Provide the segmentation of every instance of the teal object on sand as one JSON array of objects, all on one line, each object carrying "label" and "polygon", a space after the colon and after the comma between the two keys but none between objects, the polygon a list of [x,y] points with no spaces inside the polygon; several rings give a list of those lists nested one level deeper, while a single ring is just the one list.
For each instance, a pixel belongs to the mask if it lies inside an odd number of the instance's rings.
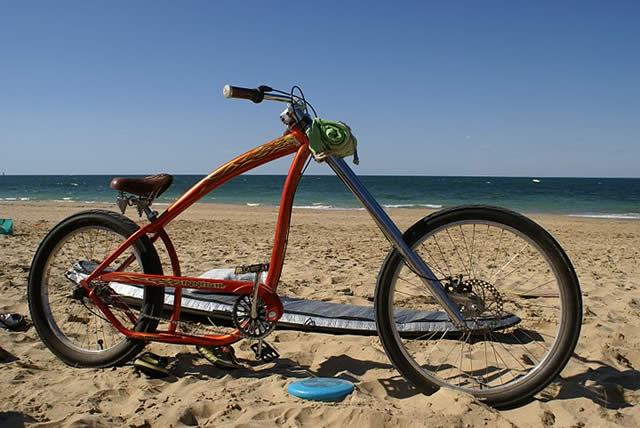
[{"label": "teal object on sand", "polygon": [[11,219],[0,219],[0,234],[12,235],[13,231],[13,220]]},{"label": "teal object on sand", "polygon": [[354,385],[350,382],[342,379],[332,378],[311,378],[293,382],[289,384],[287,389],[290,394],[303,399],[322,401],[328,401],[339,400],[343,398],[354,390]]}]

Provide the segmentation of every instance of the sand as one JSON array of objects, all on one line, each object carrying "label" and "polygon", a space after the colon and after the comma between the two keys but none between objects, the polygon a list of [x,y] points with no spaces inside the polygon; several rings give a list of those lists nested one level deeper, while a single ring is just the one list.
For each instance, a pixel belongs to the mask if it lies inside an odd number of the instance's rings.
[{"label": "sand", "polygon": [[[404,427],[547,426],[640,426],[640,372],[640,221],[533,215],[534,219],[554,235],[572,259],[584,293],[584,324],[575,354],[559,378],[531,402],[516,409],[497,411],[464,394],[444,389],[429,396],[417,392],[393,369],[376,336],[333,335],[276,330],[269,339],[282,355],[277,362],[233,372],[219,370],[200,357],[193,347],[151,343],[146,349],[169,357],[172,377],[152,380],[136,374],[132,365],[99,370],[70,368],[60,361],[41,343],[33,326],[24,332],[0,331],[0,347],[14,355],[0,363],[0,426],[161,426],[400,426]],[[364,211],[322,211],[298,209],[294,211],[287,256],[279,291],[283,295],[370,306],[377,274],[389,245]],[[184,275],[196,275],[213,267],[268,261],[277,209],[266,207],[233,207],[217,205],[196,205],[167,228],[179,252]],[[27,314],[26,283],[31,260],[41,238],[62,218],[81,209],[97,208],[97,204],[51,203],[1,203],[0,218],[14,218],[14,236],[0,236],[0,311]],[[342,377],[356,383],[356,390],[341,402],[333,403],[303,401],[286,393],[287,383],[309,375]],[[403,230],[429,212],[397,209],[389,213]],[[248,341],[236,346],[240,358],[251,357]]]}]

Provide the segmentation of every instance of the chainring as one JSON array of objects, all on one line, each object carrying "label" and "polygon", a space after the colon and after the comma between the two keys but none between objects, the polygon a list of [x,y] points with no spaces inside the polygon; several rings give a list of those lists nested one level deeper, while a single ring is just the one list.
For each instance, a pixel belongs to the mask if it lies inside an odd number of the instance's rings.
[{"label": "chainring", "polygon": [[257,318],[251,318],[252,295],[243,295],[238,298],[234,304],[232,314],[232,318],[235,328],[244,336],[248,338],[257,339],[263,338],[273,331],[276,323],[267,319],[267,307],[263,300],[258,295],[257,306]]}]

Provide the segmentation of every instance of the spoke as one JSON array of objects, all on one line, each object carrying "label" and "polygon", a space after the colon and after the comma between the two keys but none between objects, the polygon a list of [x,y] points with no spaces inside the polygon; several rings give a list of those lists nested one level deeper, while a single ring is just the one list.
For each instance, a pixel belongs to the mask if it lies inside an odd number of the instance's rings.
[{"label": "spoke", "polygon": [[[460,341],[462,345],[461,344],[460,359],[460,364],[458,367],[458,371],[462,372],[462,368],[464,356],[464,349],[465,349],[464,345],[466,342],[465,338],[464,340],[465,335],[463,335]],[[456,361],[457,363],[457,358]]]},{"label": "spoke", "polygon": [[485,377],[484,381],[486,382],[489,378],[489,365],[488,361],[487,342],[487,337],[486,332],[483,332],[484,341],[483,341],[485,360]]},{"label": "spoke", "polygon": [[[458,250],[457,246],[453,240],[450,233],[449,234],[449,229],[445,230],[454,249],[460,261],[462,266],[466,268],[466,267]],[[471,272],[467,267],[467,273],[470,277],[471,276]],[[463,240],[464,238],[464,233],[463,235]],[[465,241],[465,245],[466,247],[466,243]]]},{"label": "spoke", "polygon": [[531,352],[523,342],[521,342],[517,335],[518,334],[512,333],[512,337],[525,349],[525,351],[533,357],[533,360],[531,360],[535,362],[534,366],[535,365],[539,364],[539,362],[536,356]]},{"label": "spoke", "polygon": [[62,301],[62,300],[71,299],[70,296],[65,295],[64,296],[56,297],[55,299],[51,300],[50,298],[48,302],[50,306],[52,303],[56,303]]},{"label": "spoke", "polygon": [[[536,340],[528,334],[525,330],[521,329],[519,331],[530,339],[531,341],[532,342],[538,346],[540,346],[545,352],[548,351],[548,348],[542,344],[537,340]],[[539,333],[541,332],[536,331],[537,334],[544,335],[544,333]],[[549,335],[549,337],[553,337],[551,336]],[[545,343],[547,342],[542,342]]]},{"label": "spoke", "polygon": [[[463,376],[469,376],[463,370],[464,353],[465,349],[465,343],[467,343],[464,334],[461,339],[460,363],[460,365],[458,368],[458,370]],[[471,333],[468,333],[469,338]]]},{"label": "spoke", "polygon": [[[535,330],[535,333],[541,336],[545,336],[551,339],[555,339],[555,336],[548,333],[540,332],[542,331]],[[531,337],[531,339],[537,342],[538,342],[535,338]],[[543,342],[546,343],[548,342]]]},{"label": "spoke", "polygon": [[[436,330],[429,335],[429,333],[426,333],[423,335],[413,339],[414,341],[418,341],[423,340],[428,334],[429,336],[430,337],[425,340],[428,341],[429,341],[437,334],[441,332]],[[446,330],[445,331],[446,333]]]},{"label": "spoke", "polygon": [[396,293],[401,294],[405,296],[413,298],[418,298],[423,296],[421,295],[417,295],[411,294],[397,290],[396,289]]},{"label": "spoke", "polygon": [[435,259],[432,255],[427,246],[423,243],[422,242],[421,247],[425,249],[430,259],[433,263],[427,263],[428,266],[435,268],[435,269],[440,275],[441,276],[446,276],[445,272],[441,269],[439,265]]},{"label": "spoke", "polygon": [[[87,248],[86,243],[86,239],[83,234],[78,234],[80,235],[75,235],[74,240],[77,241],[78,241],[78,245],[81,246],[84,253],[83,255],[86,256],[90,256],[88,249]],[[81,243],[79,238],[78,240],[78,236],[80,236],[82,238],[82,242]],[[89,261],[90,260],[92,259],[89,257]]]},{"label": "spoke", "polygon": [[511,264],[511,262],[517,258],[524,250],[528,245],[529,244],[525,243],[518,253],[517,253],[505,264],[491,277],[489,281],[490,283],[494,283],[497,276],[502,271]]},{"label": "spoke", "polygon": [[472,232],[473,230],[472,237],[470,250],[471,258],[470,260],[471,264],[471,270],[475,277],[475,270],[473,266],[473,256],[475,240],[476,225],[474,222],[473,225]]},{"label": "spoke", "polygon": [[531,256],[526,260],[522,263],[518,265],[512,270],[503,276],[497,279],[496,278],[496,282],[503,280],[510,276],[512,274],[528,264],[528,262],[535,258],[537,254],[534,254]]},{"label": "spoke", "polygon": [[98,341],[99,320],[97,316],[95,318],[94,316],[95,324],[95,341],[96,343],[94,345],[97,350],[99,348]]},{"label": "spoke", "polygon": [[89,249],[89,255],[92,260],[94,259],[94,250],[93,245],[95,238],[91,235],[97,235],[97,232],[95,231],[96,230],[90,229],[88,234],[89,244],[88,243]]},{"label": "spoke", "polygon": [[[431,347],[431,351],[428,354],[425,359],[425,364],[430,360],[433,353],[438,347],[440,343],[440,342],[445,336],[449,329],[445,329],[442,333],[441,337],[435,343],[433,347]],[[436,335],[440,331],[437,331],[432,334],[428,340],[431,340],[432,337]]]},{"label": "spoke", "polygon": [[466,251],[469,258],[469,266],[468,270],[470,278],[471,277],[475,277],[475,275],[473,271],[473,264],[472,260],[473,256],[468,244],[467,243],[466,236],[462,227],[462,225],[459,225],[460,232],[462,236]]},{"label": "spoke", "polygon": [[424,286],[425,285],[420,285],[412,282],[403,277],[399,276],[398,275],[398,279],[400,279],[415,289],[421,294],[417,295],[409,295],[408,293],[400,291],[397,288],[394,290],[398,293],[413,297],[432,297],[430,292],[428,292]]},{"label": "spoke", "polygon": [[433,235],[433,239],[436,244],[436,245],[445,264],[449,273],[449,276],[452,277],[453,275],[451,271],[450,267],[447,261],[447,259],[444,255],[442,250],[437,240],[435,235]]},{"label": "spoke", "polygon": [[[66,268],[62,268],[60,269],[63,271],[63,275],[67,271],[72,268],[72,266],[79,260],[74,260],[74,259],[73,255],[71,255],[67,254],[67,248],[63,246],[58,252],[62,251],[62,255],[67,258],[68,262],[69,260],[69,264]],[[53,257],[57,256],[57,253],[53,256]]]},{"label": "spoke", "polygon": [[[552,279],[526,290],[522,290],[522,291],[516,288],[505,292],[507,294],[511,294],[517,296],[521,296],[529,294],[533,291],[538,289],[544,286],[554,282],[557,282],[557,279],[553,278]],[[557,287],[553,287],[555,291],[555,289]]]},{"label": "spoke", "polygon": [[443,363],[440,364],[434,372],[435,373],[437,373],[439,370],[445,363],[449,358],[449,357],[454,350],[455,350],[456,346],[453,346],[446,356],[445,357]]},{"label": "spoke", "polygon": [[[552,306],[531,302],[527,302],[526,306],[529,307],[552,309],[555,311],[559,310],[559,306]],[[518,297],[528,301],[537,299],[539,298],[530,298]]]},{"label": "spoke", "polygon": [[498,342],[507,353],[521,366],[524,371],[528,370],[527,369],[524,365],[505,345],[500,341]]},{"label": "spoke", "polygon": [[501,228],[500,231],[500,235],[498,245],[494,259],[494,263],[496,267],[496,269],[499,264],[498,261],[498,257],[502,249],[502,244],[505,231],[506,230]]},{"label": "spoke", "polygon": [[[469,349],[469,355],[470,369],[469,371],[472,375],[473,373],[473,353],[472,344],[470,343],[468,343]],[[474,381],[478,383],[477,379],[473,379],[476,380]]]},{"label": "spoke", "polygon": [[492,335],[489,331],[489,336],[490,340],[489,343],[493,351],[496,363],[496,367],[498,370],[498,374],[501,385],[504,385],[504,380],[503,382],[502,376],[503,370],[500,370],[499,363],[498,359],[500,359],[505,367],[507,366],[503,359],[499,356],[493,344],[494,340],[492,339]]},{"label": "spoke", "polygon": [[[496,254],[495,265],[496,263],[496,269],[497,269],[501,262],[498,261],[498,257],[500,253],[504,253],[504,257],[507,258],[508,256],[508,248],[512,248],[519,239],[519,236],[515,234],[512,234],[513,236],[509,245],[505,245],[504,247],[504,251],[502,251],[502,240],[505,230],[506,229],[501,229],[503,233],[501,235],[500,240],[500,247],[497,253]],[[499,272],[499,271],[494,275],[492,277],[498,274]],[[500,260],[502,260],[502,257],[500,257]]]},{"label": "spoke", "polygon": [[[471,337],[471,332],[470,332],[466,334],[467,339],[464,339],[466,335],[463,335],[460,342],[461,342],[460,363],[459,367],[454,366],[462,377],[468,379],[472,381],[471,383],[476,382],[476,380],[469,374],[462,369],[464,356],[465,346],[465,344],[468,344],[467,340]],[[457,358],[456,361],[457,363]]]}]

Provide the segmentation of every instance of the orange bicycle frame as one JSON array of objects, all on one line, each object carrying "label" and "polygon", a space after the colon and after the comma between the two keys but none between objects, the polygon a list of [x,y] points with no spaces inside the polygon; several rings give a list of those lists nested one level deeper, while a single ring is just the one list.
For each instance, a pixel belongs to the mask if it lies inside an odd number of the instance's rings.
[{"label": "orange bicycle frame", "polygon": [[[224,183],[241,174],[278,158],[295,153],[283,188],[276,227],[273,248],[267,276],[265,283],[259,285],[258,294],[266,304],[269,321],[274,322],[282,316],[283,308],[276,291],[285,258],[286,244],[295,192],[304,167],[310,155],[308,138],[301,131],[294,131],[247,152],[226,163],[205,177],[188,190],[174,202],[159,216],[150,218],[150,223],[142,227],[129,237],[98,266],[88,277],[81,281],[81,285],[89,291],[89,296],[105,315],[115,328],[128,337],[141,340],[185,344],[214,346],[232,343],[242,338],[238,332],[222,335],[205,335],[197,336],[175,331],[180,316],[182,292],[182,288],[194,288],[241,295],[251,293],[254,285],[252,281],[234,281],[185,277],[180,276],[180,266],[176,251],[164,228],[170,222],[190,206]],[[171,287],[175,288],[172,314],[167,331],[145,332],[137,332],[127,328],[122,324],[89,285],[94,281],[107,283],[112,282],[158,287]],[[144,235],[151,235],[152,242],[161,239],[170,257],[173,275],[156,275],[122,272],[133,258],[128,259],[115,271],[104,271],[135,242]],[[136,322],[135,316],[129,311],[128,316],[132,322]]]}]

